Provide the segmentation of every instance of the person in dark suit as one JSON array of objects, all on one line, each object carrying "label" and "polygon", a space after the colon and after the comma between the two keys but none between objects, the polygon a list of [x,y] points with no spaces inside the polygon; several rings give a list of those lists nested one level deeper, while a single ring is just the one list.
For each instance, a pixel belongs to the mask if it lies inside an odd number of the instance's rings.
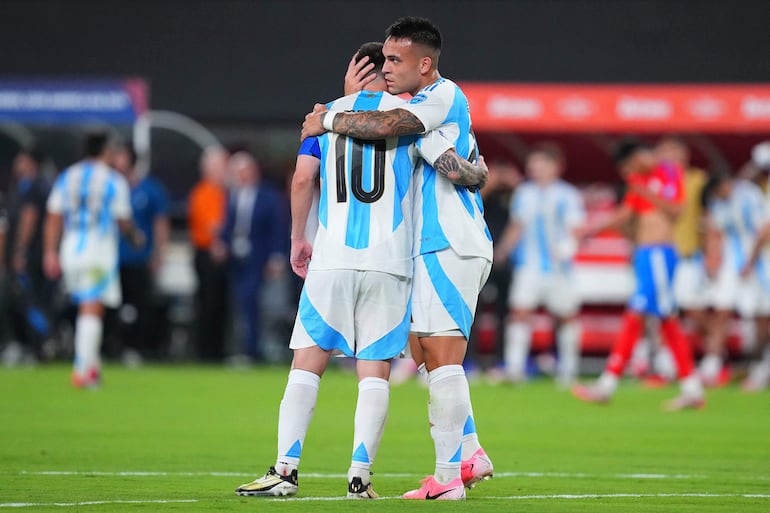
[{"label": "person in dark suit", "polygon": [[260,295],[264,279],[277,276],[285,272],[289,239],[288,222],[288,205],[278,189],[263,181],[259,164],[249,153],[241,151],[231,156],[229,165],[234,187],[229,196],[226,221],[215,250],[215,256],[222,260],[229,259],[231,283],[241,330],[241,342],[240,353],[252,361],[261,361],[263,357],[260,341],[261,324]]}]

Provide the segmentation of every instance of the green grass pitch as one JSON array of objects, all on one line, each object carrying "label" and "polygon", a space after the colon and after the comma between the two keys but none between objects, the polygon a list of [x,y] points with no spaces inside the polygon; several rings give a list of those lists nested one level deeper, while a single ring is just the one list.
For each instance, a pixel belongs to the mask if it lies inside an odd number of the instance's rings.
[{"label": "green grass pitch", "polygon": [[389,422],[374,468],[373,485],[384,501],[339,501],[346,491],[345,473],[349,464],[356,393],[355,375],[332,369],[322,381],[318,405],[303,452],[299,495],[295,500],[235,497],[234,488],[264,472],[275,459],[277,411],[286,380],[286,367],[264,367],[245,371],[199,367],[149,367],[137,370],[107,367],[104,386],[95,392],[71,389],[68,366],[58,365],[29,369],[0,370],[0,511],[157,512],[249,512],[430,511],[519,512],[770,512],[770,394],[742,394],[735,386],[709,392],[706,410],[675,413],[661,412],[660,402],[676,394],[676,389],[644,390],[633,382],[624,383],[610,406],[585,405],[543,379],[518,388],[472,383],[471,390],[480,439],[496,465],[496,477],[469,491],[466,503],[407,502],[395,498],[432,472],[433,452],[426,419],[427,391],[415,382],[392,388]]}]

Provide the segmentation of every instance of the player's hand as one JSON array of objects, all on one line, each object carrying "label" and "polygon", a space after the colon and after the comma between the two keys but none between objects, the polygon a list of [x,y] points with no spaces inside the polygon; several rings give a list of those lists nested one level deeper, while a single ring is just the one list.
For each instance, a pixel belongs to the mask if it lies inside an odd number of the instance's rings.
[{"label": "player's hand", "polygon": [[268,280],[274,280],[283,276],[286,270],[285,255],[273,255],[268,261],[265,267],[265,278]]},{"label": "player's hand", "polygon": [[18,250],[14,252],[12,260],[12,268],[16,274],[21,274],[25,273],[27,265],[26,251]]},{"label": "player's hand", "polygon": [[128,238],[131,246],[135,249],[139,249],[145,246],[147,239],[143,231],[135,227],[130,233]]},{"label": "player's hand", "polygon": [[357,53],[352,56],[345,74],[344,81],[344,92],[346,96],[360,91],[376,78],[376,74],[372,72],[375,63],[369,63],[369,57],[365,56],[356,64]]},{"label": "player's hand", "polygon": [[215,263],[221,264],[227,259],[228,255],[228,249],[226,244],[222,240],[217,238],[213,240],[210,249],[210,255],[212,259]]},{"label": "player's hand", "polygon": [[57,279],[61,274],[61,269],[58,254],[55,252],[45,252],[44,257],[43,266],[45,275],[50,279]]},{"label": "player's hand", "polygon": [[293,271],[300,277],[304,279],[307,275],[309,262],[312,256],[312,246],[308,240],[303,238],[304,239],[292,239],[291,242],[290,263]]},{"label": "player's hand", "polygon": [[301,137],[301,141],[304,141],[306,138],[320,135],[326,132],[326,131],[322,124],[322,115],[328,110],[326,106],[322,104],[316,104],[312,112],[306,115],[302,126]]},{"label": "player's hand", "polygon": [[750,263],[745,264],[742,269],[741,268],[740,275],[741,279],[745,279],[749,277],[751,275],[753,268],[752,262],[748,262]]}]

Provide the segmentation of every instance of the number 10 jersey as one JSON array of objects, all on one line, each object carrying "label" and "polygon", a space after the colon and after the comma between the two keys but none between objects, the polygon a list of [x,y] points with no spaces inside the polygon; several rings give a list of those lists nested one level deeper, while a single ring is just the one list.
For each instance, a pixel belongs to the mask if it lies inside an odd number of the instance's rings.
[{"label": "number 10 jersey", "polygon": [[[413,236],[411,180],[417,162],[424,154],[433,160],[454,145],[438,134],[423,135],[419,150],[415,143],[418,136],[406,136],[384,140],[368,141],[328,132],[318,137],[321,163],[320,170],[321,186],[319,204],[319,228],[314,242],[310,270],[347,269],[377,271],[408,277],[412,275],[412,254]],[[403,106],[404,100],[384,92],[362,91],[328,103],[328,107],[335,111],[361,111],[386,110]]]}]

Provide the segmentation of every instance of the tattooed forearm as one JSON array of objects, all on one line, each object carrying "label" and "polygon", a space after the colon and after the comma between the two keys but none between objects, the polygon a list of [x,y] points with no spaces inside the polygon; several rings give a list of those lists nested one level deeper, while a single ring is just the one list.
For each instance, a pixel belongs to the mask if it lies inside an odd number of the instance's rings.
[{"label": "tattooed forearm", "polygon": [[475,165],[462,158],[453,150],[448,150],[439,157],[434,164],[434,167],[438,173],[457,185],[466,186],[474,186],[482,189],[488,178],[488,169],[482,160],[480,165]]},{"label": "tattooed forearm", "polygon": [[406,109],[395,109],[387,111],[347,112],[337,114],[334,119],[334,132],[356,138],[370,140],[382,139],[390,137],[423,133],[425,128],[420,120]]}]

